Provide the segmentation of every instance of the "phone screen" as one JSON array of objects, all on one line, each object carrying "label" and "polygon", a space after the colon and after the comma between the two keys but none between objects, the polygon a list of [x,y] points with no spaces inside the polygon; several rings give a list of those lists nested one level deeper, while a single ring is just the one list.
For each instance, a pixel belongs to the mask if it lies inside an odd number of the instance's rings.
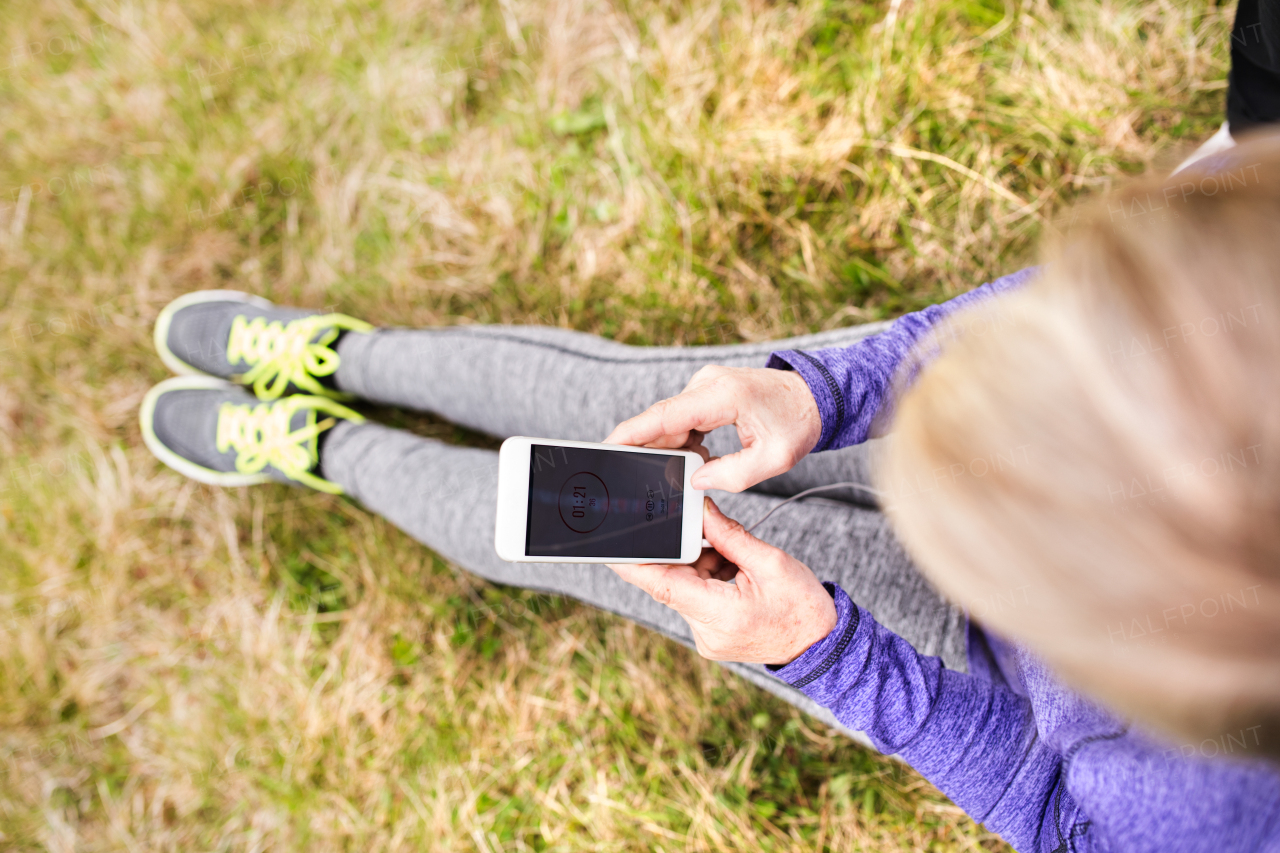
[{"label": "phone screen", "polygon": [[526,552],[527,556],[553,556],[676,559],[680,558],[683,518],[684,456],[533,444],[531,450]]}]

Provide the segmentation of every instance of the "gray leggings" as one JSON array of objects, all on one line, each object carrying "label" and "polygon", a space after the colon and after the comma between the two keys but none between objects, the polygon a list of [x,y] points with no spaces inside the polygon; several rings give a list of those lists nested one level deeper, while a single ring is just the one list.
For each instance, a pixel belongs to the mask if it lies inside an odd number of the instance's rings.
[{"label": "gray leggings", "polygon": [[[763,367],[771,350],[846,345],[881,328],[866,325],[779,342],[707,347],[635,348],[579,332],[541,327],[479,326],[348,334],[339,342],[338,388],[370,402],[433,413],[459,425],[498,437],[517,435],[601,441],[617,423],[674,394],[705,364]],[[455,446],[375,424],[342,423],[327,437],[322,460],[323,474],[367,507],[454,563],[492,582],[568,596],[635,621],[692,647],[692,638],[684,619],[600,565],[503,562],[494,552],[497,452]],[[900,546],[883,517],[857,490],[801,499],[781,509],[753,532],[804,562],[823,580],[836,582],[881,622],[925,654],[939,655],[950,669],[966,670],[966,622],[962,613],[947,604],[918,572]],[[750,525],[786,497],[813,486],[848,481],[868,483],[867,444],[808,456],[791,471],[741,494],[711,493],[728,516]],[[839,729],[831,714],[757,665],[725,663],[733,671]],[[731,426],[712,432],[705,441],[713,455],[725,455],[740,447]]]}]

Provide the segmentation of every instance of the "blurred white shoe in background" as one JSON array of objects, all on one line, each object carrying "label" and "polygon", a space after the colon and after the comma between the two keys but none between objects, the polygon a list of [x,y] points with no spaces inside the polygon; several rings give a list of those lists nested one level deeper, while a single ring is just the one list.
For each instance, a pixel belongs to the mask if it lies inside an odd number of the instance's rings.
[{"label": "blurred white shoe in background", "polygon": [[1236,144],[1229,131],[1228,123],[1224,122],[1218,131],[1206,141],[1174,170],[1173,174],[1180,172],[1192,164],[1204,158],[1231,148]]}]

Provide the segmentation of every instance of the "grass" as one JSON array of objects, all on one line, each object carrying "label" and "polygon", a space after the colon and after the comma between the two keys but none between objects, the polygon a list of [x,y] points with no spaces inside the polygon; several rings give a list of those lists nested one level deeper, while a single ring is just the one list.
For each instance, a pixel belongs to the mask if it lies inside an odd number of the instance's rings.
[{"label": "grass", "polygon": [[[130,0],[109,4],[59,0],[0,7],[0,349],[0,848],[7,850],[779,849],[884,851],[1006,849],[910,770],[853,745],[668,641],[570,601],[486,586],[457,571],[349,501],[277,487],[222,491],[187,483],[148,456],[134,422],[141,395],[165,374],[149,343],[150,323],[167,300],[192,289],[226,286],[398,325],[535,322],[578,328],[638,344],[755,340],[893,316],[955,294],[1032,259],[1036,237],[1069,219],[1072,202],[1130,174],[1167,166],[1221,121],[1230,10],[1199,1],[677,2],[673,0],[331,0]],[[427,417],[395,416],[400,424],[453,441],[485,442]]]}]

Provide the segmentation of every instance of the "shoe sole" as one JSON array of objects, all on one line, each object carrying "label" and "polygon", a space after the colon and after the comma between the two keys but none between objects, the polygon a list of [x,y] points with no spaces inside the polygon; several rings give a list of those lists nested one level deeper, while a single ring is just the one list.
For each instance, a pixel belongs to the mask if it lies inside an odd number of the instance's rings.
[{"label": "shoe sole", "polygon": [[154,341],[156,349],[163,363],[174,373],[180,376],[204,376],[218,378],[185,362],[169,349],[167,337],[174,315],[180,310],[193,305],[211,302],[237,302],[261,308],[271,308],[275,305],[264,298],[238,291],[226,290],[203,290],[189,293],[179,297],[168,304],[161,312],[157,319],[154,330]]},{"label": "shoe sole", "polygon": [[[214,376],[199,374],[171,378],[160,383],[148,391],[141,405],[139,419],[144,442],[148,448],[159,460],[172,469],[189,478],[210,485],[228,487],[243,486],[274,482],[273,478],[264,473],[254,474],[215,471],[196,464],[180,456],[161,442],[155,434],[153,425],[155,408],[158,400],[166,392],[180,390],[225,390],[233,388],[243,390],[243,387]],[[218,291],[205,291],[212,294]]]}]

